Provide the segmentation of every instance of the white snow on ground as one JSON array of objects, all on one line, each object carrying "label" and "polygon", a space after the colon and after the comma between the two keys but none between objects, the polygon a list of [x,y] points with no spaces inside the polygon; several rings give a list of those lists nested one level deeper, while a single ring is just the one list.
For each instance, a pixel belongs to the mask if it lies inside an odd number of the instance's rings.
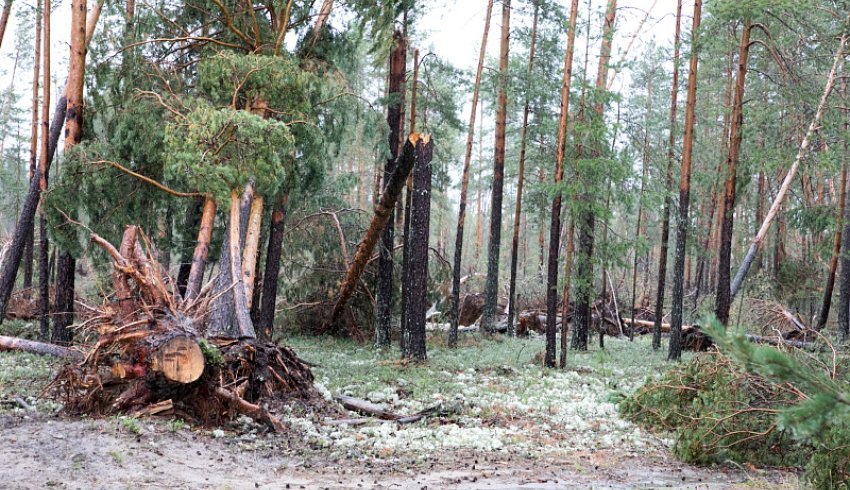
[{"label": "white snow on ground", "polygon": [[302,357],[320,364],[315,370],[320,391],[326,396],[344,394],[365,399],[399,414],[411,414],[429,407],[439,406],[449,414],[408,425],[377,421],[366,425],[334,425],[289,415],[282,417],[301,433],[311,446],[356,453],[364,452],[384,455],[409,452],[424,455],[446,450],[465,450],[493,451],[531,456],[562,452],[607,450],[625,452],[649,452],[667,447],[672,442],[642,431],[619,416],[614,399],[623,393],[632,391],[663,365],[663,353],[653,353],[647,338],[634,341],[607,339],[606,350],[579,354],[569,353],[569,370],[543,370],[532,362],[532,356],[544,347],[541,339],[478,341],[471,346],[454,350],[431,347],[428,363],[420,367],[396,363],[397,353],[382,353],[367,347],[343,343],[329,348],[319,357],[313,357],[308,341],[295,339],[295,349]]}]

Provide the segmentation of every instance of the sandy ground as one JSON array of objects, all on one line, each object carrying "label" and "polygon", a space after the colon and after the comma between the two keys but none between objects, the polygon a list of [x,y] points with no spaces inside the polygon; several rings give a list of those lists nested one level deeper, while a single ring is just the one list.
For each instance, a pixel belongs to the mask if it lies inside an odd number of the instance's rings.
[{"label": "sandy ground", "polygon": [[8,413],[0,416],[0,488],[67,488],[71,489],[200,488],[230,489],[255,488],[306,489],[323,488],[435,489],[454,488],[462,489],[661,488],[729,489],[738,488],[799,488],[796,476],[780,472],[725,468],[698,468],[677,462],[666,454],[628,455],[605,452],[578,452],[553,460],[529,459],[494,453],[440,453],[439,459],[410,456],[395,456],[387,460],[278,449],[273,448],[287,446],[285,439],[271,440],[271,449],[245,450],[228,437],[216,438],[184,428],[172,432],[164,422],[141,421],[134,432],[115,419],[85,420]]}]

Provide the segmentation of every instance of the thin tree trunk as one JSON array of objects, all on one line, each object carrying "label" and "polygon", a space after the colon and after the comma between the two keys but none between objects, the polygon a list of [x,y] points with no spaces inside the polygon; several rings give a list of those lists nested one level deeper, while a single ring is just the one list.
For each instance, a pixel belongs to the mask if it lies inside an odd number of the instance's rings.
[{"label": "thin tree trunk", "polygon": [[[579,211],[577,220],[579,237],[578,244],[577,273],[583,284],[577,294],[575,317],[575,331],[573,347],[579,350],[587,350],[588,336],[592,319],[593,266],[592,262],[595,243],[594,231],[595,225],[595,213],[592,207],[593,196],[583,192],[580,198],[582,207]],[[597,90],[604,91],[607,84],[607,79],[612,46],[613,30],[616,14],[617,0],[608,0],[604,22],[603,32],[596,83]],[[595,116],[601,123],[604,117],[604,106],[603,102],[597,102],[594,108]],[[602,157],[603,147],[601,141],[593,142],[593,157],[598,158]]]},{"label": "thin tree trunk", "polygon": [[13,2],[13,0],[5,0],[3,6],[2,13],[0,13],[0,45],[1,47],[10,14]]},{"label": "thin tree trunk", "polygon": [[[480,84],[484,63],[486,47],[493,5],[493,0],[488,0],[484,30],[481,43],[475,81],[472,98],[472,105],[470,113],[470,121],[468,127],[460,194],[452,275],[451,301],[449,308],[449,315],[450,329],[448,342],[450,347],[455,347],[457,343],[458,331],[458,317],[460,294],[460,282],[462,261],[464,230],[471,158],[474,138],[476,113],[478,104]],[[480,190],[479,193],[479,215],[476,219],[480,220]]]},{"label": "thin tree trunk", "polygon": [[261,338],[269,340],[273,338],[273,326],[278,286],[278,277],[280,273],[282,249],[285,227],[285,220],[288,206],[289,194],[285,192],[278,200],[272,213],[266,257],[265,270],[262,283],[261,307],[257,324],[257,329]]},{"label": "thin tree trunk", "polygon": [[[515,336],[516,332],[514,323],[516,303],[516,281],[519,246],[519,229],[521,224],[523,191],[527,137],[528,123],[530,108],[530,97],[526,86],[526,94],[523,112],[523,122],[521,135],[517,190],[516,195],[516,206],[514,218],[511,251],[508,316],[507,323],[507,332],[509,336]],[[535,3],[533,22],[531,36],[527,74],[528,79],[527,83],[531,83],[533,72],[538,20],[539,6]]]},{"label": "thin tree trunk", "polygon": [[727,326],[729,319],[729,312],[731,305],[731,292],[730,288],[731,272],[731,256],[734,221],[734,212],[736,197],[736,188],[737,166],[742,139],[743,110],[745,83],[748,61],[750,42],[751,22],[748,18],[744,24],[741,36],[732,115],[731,119],[729,151],[727,161],[727,171],[724,195],[722,221],[717,275],[718,279],[715,309],[715,314],[720,322]]},{"label": "thin tree trunk", "polygon": [[487,267],[487,274],[485,288],[485,302],[481,320],[481,330],[486,333],[492,332],[495,328],[498,299],[499,266],[500,258],[502,222],[502,211],[504,176],[505,144],[507,108],[507,95],[511,0],[502,0],[502,22],[497,106],[495,126],[493,177],[491,189],[490,230],[488,244]]},{"label": "thin tree trunk", "polygon": [[[846,206],[847,166],[846,160],[842,166],[838,204],[838,211],[836,219],[836,230],[834,236],[833,247],[826,284],[824,289],[824,293],[820,312],[817,320],[815,329],[819,331],[825,327],[828,319],[831,305],[835,281],[842,244],[843,223]],[[846,81],[842,80],[842,86]]]},{"label": "thin tree trunk", "polygon": [[658,350],[661,346],[661,327],[663,316],[669,248],[670,217],[672,205],[673,179],[673,164],[675,157],[676,129],[679,71],[681,28],[682,0],[678,0],[677,4],[674,43],[673,76],[671,90],[671,101],[669,121],[670,126],[667,153],[667,166],[665,174],[665,194],[662,215],[662,222],[661,243],[659,257],[658,277],[652,345],[654,350]]},{"label": "thin tree trunk", "polygon": [[[384,173],[384,193],[390,176],[394,172],[396,163],[399,153],[399,145],[402,120],[401,110],[402,106],[398,99],[403,92],[406,63],[406,48],[405,39],[398,29],[394,34],[394,48],[390,56],[389,67],[390,72],[388,93],[390,100],[387,110],[387,122],[390,129],[388,140],[390,155],[386,162]],[[379,251],[376,316],[376,346],[385,347],[389,346],[391,339],[392,296],[393,290],[393,266],[394,228],[392,216],[392,209],[382,235],[382,245]]]},{"label": "thin tree trunk", "polygon": [[693,143],[697,90],[697,74],[699,58],[699,52],[695,47],[699,46],[699,35],[702,5],[702,0],[695,0],[692,29],[692,36],[690,60],[688,77],[684,135],[683,140],[682,163],[679,190],[679,217],[677,223],[677,230],[676,253],[674,266],[670,341],[668,355],[668,360],[679,360],[681,356],[681,332],[683,316],[683,304],[686,246],[689,221],[690,186],[693,151]]},{"label": "thin tree trunk", "polygon": [[[42,127],[41,144],[39,165],[31,179],[31,189],[38,189],[28,194],[18,227],[22,229],[28,228],[29,232],[16,230],[16,234],[13,240],[12,250],[7,260],[11,261],[9,269],[10,274],[9,295],[14,284],[17,266],[14,264],[21,259],[11,256],[15,251],[15,245],[14,240],[21,234],[34,234],[34,223],[23,221],[27,218],[32,219],[36,210],[38,196],[47,189],[47,181],[51,159],[49,154],[50,144],[49,136],[50,130],[49,116],[50,94],[50,29],[51,0],[44,0],[42,15],[42,40],[43,44],[42,63],[43,88],[41,121]],[[39,273],[40,309],[40,328],[42,336],[47,339],[50,329],[50,314],[51,308],[49,292],[48,245],[46,221],[42,212],[39,219],[40,228]],[[9,296],[3,288],[3,309],[0,313],[0,322],[5,316],[6,303]],[[5,281],[7,277],[4,273],[3,280]],[[55,338],[55,330],[51,336]],[[29,207],[32,212],[27,212]]]},{"label": "thin tree trunk", "polygon": [[[840,263],[841,267],[838,310],[838,322],[842,340],[847,340],[850,335],[850,254],[847,249],[850,244],[850,206],[846,206],[847,181],[845,182],[841,191],[845,196],[845,202],[843,220],[842,243],[843,253],[840,254]],[[850,128],[850,120],[848,120],[848,114],[845,110],[844,119],[844,127],[842,163],[842,182],[847,180],[848,156],[850,156],[850,142],[847,135]],[[846,81],[842,79],[842,93],[846,101]]]},{"label": "thin tree trunk", "polygon": [[785,196],[808,149],[812,135],[818,126],[837,75],[841,70],[844,60],[844,51],[847,39],[847,35],[842,35],[820,102],[801,144],[794,162],[788,171],[782,184],[756,236],[753,240],[743,261],[735,276],[731,286],[731,299],[737,294],[751,266],[762,243],[768,232],[773,219],[779,211]]},{"label": "thin tree trunk", "polygon": [[[556,328],[558,272],[559,265],[558,260],[560,245],[562,194],[560,188],[553,199],[551,209],[549,243],[547,267],[547,295],[546,348],[544,362],[545,367],[555,367],[556,351]],[[578,0],[572,0],[568,28],[568,34],[561,88],[560,106],[555,167],[553,174],[553,182],[556,187],[560,186],[563,179],[566,141],[570,115],[569,111],[575,39],[578,9]],[[562,325],[567,324],[567,319],[563,316]]]},{"label": "thin tree trunk", "polygon": [[204,199],[196,244],[192,258],[191,267],[188,278],[185,295],[187,299],[193,299],[199,294],[202,288],[203,277],[208,259],[209,246],[211,241],[216,211],[216,203],[210,196]]},{"label": "thin tree trunk", "polygon": [[[189,247],[182,243],[180,249],[180,262],[176,282],[180,296],[186,298],[186,290],[191,270],[194,247]],[[200,225],[202,210],[204,203],[204,199],[196,199],[186,209],[185,215],[182,226],[184,230],[191,230],[198,229]]]},{"label": "thin tree trunk", "polygon": [[[36,18],[35,43],[32,86],[32,107],[29,174],[29,179],[33,179],[36,172],[38,153],[39,95],[39,80],[41,61],[41,47],[42,25],[41,21],[42,5],[41,0],[37,0],[36,7]],[[34,225],[26,231],[24,257],[24,270],[23,287],[28,288],[32,286],[34,237]]]}]

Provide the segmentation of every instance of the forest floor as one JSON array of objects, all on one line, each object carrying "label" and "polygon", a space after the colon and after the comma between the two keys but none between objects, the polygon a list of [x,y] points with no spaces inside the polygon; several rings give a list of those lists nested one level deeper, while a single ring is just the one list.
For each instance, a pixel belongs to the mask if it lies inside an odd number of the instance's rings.
[{"label": "forest floor", "polygon": [[542,339],[483,339],[476,334],[464,336],[459,350],[445,349],[442,336],[435,334],[429,345],[429,362],[422,366],[399,364],[397,352],[377,352],[369,346],[336,339],[296,337],[288,340],[302,358],[318,365],[314,370],[319,389],[329,397],[344,394],[369,400],[402,415],[437,406],[441,415],[405,426],[377,421],[363,425],[348,425],[293,407],[291,413],[278,414],[292,430],[282,435],[270,435],[250,421],[242,418],[229,427],[212,431],[192,428],[179,420],[114,417],[102,419],[73,419],[57,413],[59,404],[34,398],[51,377],[56,366],[46,359],[19,353],[0,353],[0,488],[136,488],[141,487],[214,488],[799,488],[799,483],[794,473],[732,466],[701,468],[675,461],[669,452],[670,440],[663,434],[645,433],[618,415],[615,401],[641,384],[664,366],[663,353],[653,353],[646,339],[628,340],[606,339],[606,349],[570,356],[568,371],[542,372],[536,360],[543,346]]}]

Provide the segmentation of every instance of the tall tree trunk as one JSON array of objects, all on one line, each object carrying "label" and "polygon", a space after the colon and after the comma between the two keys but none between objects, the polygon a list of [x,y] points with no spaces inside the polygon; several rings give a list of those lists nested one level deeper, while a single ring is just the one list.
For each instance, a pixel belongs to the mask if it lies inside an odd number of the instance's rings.
[{"label": "tall tree trunk", "polygon": [[[413,202],[412,198],[413,188],[413,174],[407,179],[406,192],[406,197],[404,209],[403,253],[402,264],[401,299],[400,346],[403,357],[408,357],[409,351],[409,329],[408,308],[411,292],[410,288],[411,260],[411,215]],[[414,73],[411,90],[410,127],[410,133],[416,133],[416,104],[418,76],[419,52],[417,48],[414,53]]]},{"label": "tall tree trunk", "polygon": [[826,84],[817,109],[803,139],[794,162],[785,177],[763,222],[732,282],[731,293],[732,299],[737,294],[751,266],[762,243],[768,232],[773,219],[779,211],[785,196],[808,149],[812,135],[818,126],[830,94],[834,86],[835,80],[843,65],[845,47],[847,39],[847,35],[842,35]]},{"label": "tall tree trunk", "polygon": [[266,256],[265,270],[262,283],[261,307],[257,324],[258,333],[262,339],[273,339],[273,326],[278,286],[278,277],[280,272],[282,249],[285,227],[285,221],[289,198],[289,193],[284,193],[278,200],[272,213]]},{"label": "tall tree trunk", "polygon": [[681,28],[682,0],[677,0],[676,23],[674,42],[673,74],[671,90],[671,101],[669,121],[669,135],[667,153],[667,165],[665,175],[665,191],[661,223],[662,224],[661,241],[659,256],[658,276],[652,346],[655,351],[661,347],[661,327],[663,314],[666,284],[668,252],[669,248],[670,217],[672,205],[673,179],[673,164],[675,157],[676,129],[679,71]]},{"label": "tall tree trunk", "polygon": [[505,144],[507,108],[507,95],[511,0],[502,0],[502,22],[497,106],[495,128],[493,175],[491,191],[490,230],[488,244],[487,267],[487,275],[485,287],[485,302],[481,320],[481,329],[485,332],[492,332],[495,328],[498,299],[498,288],[502,222],[502,211],[504,176]]},{"label": "tall tree trunk", "polygon": [[[493,0],[488,0],[484,30],[481,43],[475,81],[472,98],[472,105],[470,113],[470,121],[468,127],[460,194],[452,276],[451,302],[449,308],[449,319],[450,323],[449,344],[452,347],[456,346],[458,334],[458,317],[460,293],[460,284],[462,261],[464,230],[471,158],[475,129],[475,124],[481,78],[483,70],[487,41],[493,5]],[[479,212],[480,210],[480,193],[479,195]]]},{"label": "tall tree trunk", "polygon": [[[582,282],[582,287],[578,290],[575,315],[575,331],[573,347],[579,350],[586,350],[589,331],[592,319],[593,267],[595,215],[592,203],[594,197],[585,193],[578,198],[582,201],[577,220],[579,237],[578,243],[577,268],[577,273]],[[612,45],[613,31],[616,14],[617,0],[608,0],[604,22],[603,32],[596,83],[596,87],[600,94],[606,89]],[[601,141],[595,141],[592,148],[593,158],[602,158],[604,147]],[[604,117],[604,106],[603,102],[597,102],[594,107],[595,117],[601,122]]]},{"label": "tall tree trunk", "polygon": [[[523,122],[521,135],[517,190],[516,195],[516,206],[514,218],[511,252],[507,330],[509,336],[515,336],[516,332],[514,323],[516,303],[516,281],[519,246],[519,229],[521,224],[523,191],[528,123],[530,108],[530,100],[529,89],[527,84],[523,115]],[[535,3],[533,22],[531,36],[527,74],[528,79],[526,83],[530,84],[532,79],[536,41],[539,9],[539,5]]]},{"label": "tall tree trunk", "polygon": [[[39,94],[39,80],[41,61],[41,47],[42,25],[41,21],[42,7],[42,0],[37,0],[36,7],[36,23],[32,87],[32,106],[30,152],[29,177],[32,181],[36,173],[38,154]],[[32,287],[34,236],[34,225],[27,230],[24,244],[25,250],[23,255],[24,269],[23,288]]]},{"label": "tall tree trunk", "polygon": [[245,286],[246,302],[249,310],[252,310],[252,303],[254,296],[254,292],[259,254],[259,244],[260,240],[264,201],[263,196],[257,195],[252,201],[248,218],[242,262],[242,276]]},{"label": "tall tree trunk", "polygon": [[[64,150],[66,154],[81,141],[83,122],[83,98],[86,49],[86,0],[73,0],[71,7],[71,35],[69,65],[69,75],[65,91],[67,99]],[[72,336],[71,331],[67,328],[73,323],[74,311],[74,280],[76,265],[76,259],[68,253],[62,251],[57,264],[56,299],[56,312],[53,337],[58,340],[70,341]],[[45,47],[49,46],[48,36],[45,36]],[[45,34],[49,30],[46,23]],[[45,66],[45,74],[49,71]],[[47,177],[43,173],[42,180]],[[46,78],[45,85],[49,83]]]},{"label": "tall tree trunk", "polygon": [[[546,367],[555,367],[556,351],[556,321],[558,294],[558,260],[560,245],[562,194],[559,188],[552,202],[551,210],[549,242],[547,269],[547,304],[546,347],[544,361]],[[576,28],[578,8],[578,0],[572,0],[568,28],[568,34],[561,88],[558,131],[555,168],[553,174],[553,182],[556,187],[560,186],[563,179],[566,141],[569,124],[569,109]],[[562,325],[567,323],[567,319],[563,316]]]},{"label": "tall tree trunk", "polygon": [[[406,41],[401,32],[397,30],[393,35],[394,43],[394,48],[390,55],[389,68],[390,73],[388,94],[390,101],[387,110],[387,122],[390,129],[388,140],[390,155],[386,162],[384,173],[384,193],[390,176],[395,170],[395,164],[399,154],[399,144],[402,121],[400,97],[404,90],[404,81],[406,66]],[[394,226],[391,212],[382,235],[382,244],[379,251],[376,316],[376,346],[385,347],[389,346],[391,338],[391,325],[393,282],[393,268]]]},{"label": "tall tree trunk", "polygon": [[699,61],[699,35],[702,5],[702,0],[695,0],[691,38],[692,37],[689,69],[687,87],[687,96],[682,156],[682,163],[679,190],[679,215],[677,223],[677,230],[676,253],[674,267],[670,341],[668,353],[668,360],[679,360],[681,356],[681,330],[682,326],[686,245],[689,224],[690,184],[693,149],[693,143],[697,90],[697,73]]},{"label": "tall tree trunk", "polygon": [[731,305],[731,292],[730,288],[732,239],[734,224],[734,212],[736,197],[736,185],[737,167],[742,139],[744,93],[750,43],[751,21],[747,18],[742,31],[739,51],[733,108],[731,118],[730,137],[723,205],[722,221],[718,262],[718,279],[715,310],[715,314],[721,323],[727,326],[729,319],[729,312]]},{"label": "tall tree trunk", "polygon": [[[643,230],[643,221],[644,217],[643,198],[647,177],[649,154],[649,118],[652,106],[652,80],[650,79],[647,85],[647,104],[644,125],[645,123],[644,134],[641,183],[640,187],[639,202],[635,240],[636,245],[634,249],[634,261],[632,274],[631,315],[632,325],[634,325],[636,304],[636,290],[637,272],[639,264],[638,246]],[[634,328],[630,328],[629,333],[630,340],[633,339]]]},{"label": "tall tree trunk", "polygon": [[[21,234],[34,234],[34,224],[25,222],[25,218],[34,216],[40,193],[46,191],[49,172],[49,165],[52,159],[49,154],[50,146],[49,134],[51,129],[49,123],[50,87],[50,34],[51,0],[44,0],[42,15],[42,40],[43,44],[42,63],[43,88],[41,121],[42,131],[39,165],[31,179],[31,187],[38,190],[28,194],[18,225],[19,228],[29,227],[30,231],[20,231],[16,229],[16,233],[13,239],[12,249],[7,260],[11,261],[9,292],[14,284],[16,272],[15,262],[19,261],[19,257],[12,257],[16,250],[14,240]],[[42,336],[47,338],[50,327],[50,317],[51,307],[49,295],[49,273],[47,261],[48,245],[45,217],[41,212],[40,218],[39,283],[40,327]],[[4,286],[3,293],[4,308],[0,315],[0,322],[5,317],[5,308],[8,297]],[[5,273],[2,280],[6,280]],[[55,337],[55,329],[52,336]],[[29,207],[32,211],[28,212]]]},{"label": "tall tree trunk", "polygon": [[[13,0],[5,0],[3,6],[2,13],[0,13],[0,45],[1,47],[10,14],[13,2]],[[37,61],[35,64],[37,65]]]},{"label": "tall tree trunk", "polygon": [[[846,206],[847,180],[848,157],[850,157],[850,142],[848,138],[848,130],[850,130],[850,121],[846,110],[844,116],[844,129],[842,163],[842,178],[844,185],[841,191],[845,196],[845,201],[842,231],[842,240],[841,244],[843,251],[840,255],[840,264],[841,268],[838,309],[838,324],[842,340],[847,340],[850,335],[850,254],[847,249],[850,244],[850,206]],[[846,81],[842,79],[842,91],[846,101]]]},{"label": "tall tree trunk", "polygon": [[413,191],[409,245],[411,249],[409,261],[409,291],[406,333],[408,337],[406,343],[405,358],[423,362],[426,358],[426,341],[425,317],[428,306],[427,300],[429,234],[431,187],[431,169],[432,147],[426,144],[416,145],[415,163],[413,173]]},{"label": "tall tree trunk", "polygon": [[[825,327],[828,319],[831,305],[835,281],[842,244],[842,237],[844,225],[844,218],[846,207],[847,167],[847,162],[843,161],[840,182],[841,187],[839,191],[838,206],[836,221],[836,230],[834,236],[833,247],[826,284],[824,288],[824,293],[821,307],[816,324],[815,329],[819,331]],[[842,79],[842,85],[847,83]]]}]

